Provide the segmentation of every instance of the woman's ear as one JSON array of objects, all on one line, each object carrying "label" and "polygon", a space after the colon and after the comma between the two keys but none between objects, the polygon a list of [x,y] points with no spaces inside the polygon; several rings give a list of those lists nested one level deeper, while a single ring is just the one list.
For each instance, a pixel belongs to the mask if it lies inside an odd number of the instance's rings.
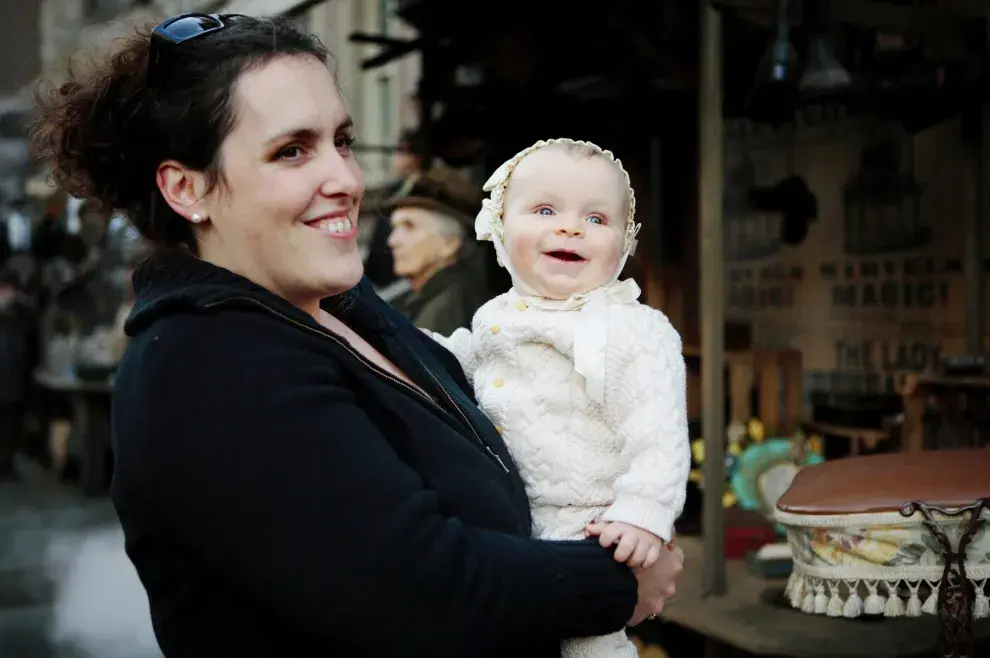
[{"label": "woman's ear", "polygon": [[166,202],[177,214],[192,221],[193,216],[205,217],[206,213],[203,202],[207,186],[204,175],[200,172],[192,170],[173,160],[161,162],[156,173],[157,186]]}]

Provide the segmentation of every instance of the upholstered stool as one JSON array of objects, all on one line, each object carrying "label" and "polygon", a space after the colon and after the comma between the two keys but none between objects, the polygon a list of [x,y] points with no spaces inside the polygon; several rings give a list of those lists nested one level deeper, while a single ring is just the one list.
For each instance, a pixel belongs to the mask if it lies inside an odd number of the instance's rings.
[{"label": "upholstered stool", "polygon": [[967,656],[965,645],[971,641],[971,618],[990,617],[990,522],[990,448],[879,455],[844,459],[802,469],[777,504],[776,518],[786,529],[795,564],[787,590],[791,605],[807,613],[854,618],[862,615],[905,616],[938,615],[942,623],[942,646],[960,641],[960,655]]}]

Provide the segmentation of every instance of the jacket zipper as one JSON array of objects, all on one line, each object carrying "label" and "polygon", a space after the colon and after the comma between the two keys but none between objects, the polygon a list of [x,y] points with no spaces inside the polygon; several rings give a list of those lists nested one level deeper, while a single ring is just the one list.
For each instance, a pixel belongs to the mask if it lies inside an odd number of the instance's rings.
[{"label": "jacket zipper", "polygon": [[[374,374],[422,399],[446,416],[451,414],[434,400],[419,390],[387,372],[373,363],[331,332],[306,325],[295,320],[262,302],[249,297],[236,297],[205,304],[206,308],[213,308],[227,303],[244,302],[257,306],[293,325],[331,340],[347,351]],[[424,365],[421,361],[417,360],[419,364],[431,377],[436,385],[450,403],[457,411],[463,421],[471,431],[486,454],[496,462],[507,475],[511,472],[498,454],[482,438],[461,408],[453,399],[429,368]]]},{"label": "jacket zipper", "polygon": [[472,431],[475,435],[479,443],[483,446],[485,450],[501,467],[506,474],[510,472],[500,456],[492,449],[490,445],[483,441],[466,415],[459,405],[453,399],[443,385],[438,381],[436,377],[429,368],[419,360],[420,366],[428,373],[438,387],[443,393],[451,405],[457,410],[464,422]]}]

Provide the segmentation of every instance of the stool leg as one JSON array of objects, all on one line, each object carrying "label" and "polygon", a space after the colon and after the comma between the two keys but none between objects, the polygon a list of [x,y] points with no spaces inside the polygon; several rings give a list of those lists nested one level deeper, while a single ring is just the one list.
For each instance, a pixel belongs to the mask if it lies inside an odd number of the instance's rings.
[{"label": "stool leg", "polygon": [[[962,508],[950,511],[918,501],[907,503],[900,509],[902,516],[910,516],[917,511],[923,515],[925,524],[942,547],[945,565],[938,592],[937,612],[940,624],[938,650],[940,658],[974,658],[975,644],[972,626],[972,613],[976,590],[966,574],[965,562],[968,546],[982,524],[981,517],[984,508],[990,508],[990,499],[982,499]],[[953,546],[947,535],[933,516],[933,511],[948,518],[970,513],[970,522],[957,547]]]}]

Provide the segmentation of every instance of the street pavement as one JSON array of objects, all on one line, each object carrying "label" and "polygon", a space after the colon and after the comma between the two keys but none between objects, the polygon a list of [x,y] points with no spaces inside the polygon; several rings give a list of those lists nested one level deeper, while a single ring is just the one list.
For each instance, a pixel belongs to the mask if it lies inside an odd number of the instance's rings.
[{"label": "street pavement", "polygon": [[76,488],[60,484],[33,463],[21,462],[18,466],[24,481],[14,483],[0,482],[0,658],[162,658],[151,630],[147,600],[136,575],[123,550],[123,537],[107,498],[87,499]]}]

